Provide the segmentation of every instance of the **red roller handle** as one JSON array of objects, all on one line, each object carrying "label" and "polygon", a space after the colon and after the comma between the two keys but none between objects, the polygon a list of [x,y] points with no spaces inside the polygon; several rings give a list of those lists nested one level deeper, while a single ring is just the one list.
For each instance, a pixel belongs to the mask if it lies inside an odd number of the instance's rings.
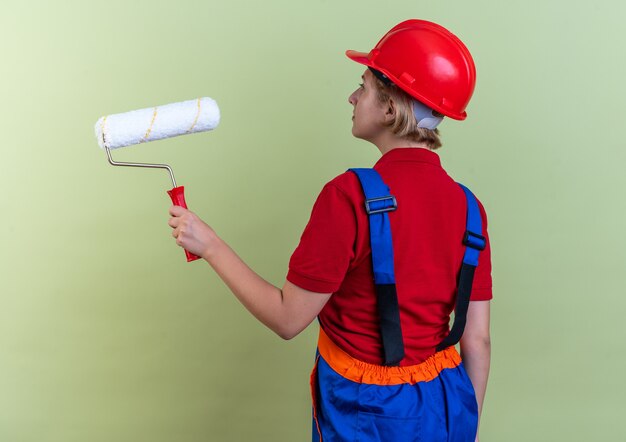
[{"label": "red roller handle", "polygon": [[[184,195],[184,186],[179,186],[167,191],[167,192],[171,199],[173,204],[187,209],[187,206]],[[196,260],[200,258],[200,257],[193,254],[186,250],[185,249],[186,259],[187,257],[187,262],[191,262]]]}]

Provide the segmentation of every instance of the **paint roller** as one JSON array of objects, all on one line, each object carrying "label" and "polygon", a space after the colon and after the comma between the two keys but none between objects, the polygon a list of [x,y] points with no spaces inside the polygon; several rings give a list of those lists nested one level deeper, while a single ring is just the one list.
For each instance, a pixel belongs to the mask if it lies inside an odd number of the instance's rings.
[{"label": "paint roller", "polygon": [[[166,169],[169,173],[172,182],[173,188],[167,192],[171,199],[173,204],[187,209],[184,194],[184,186],[177,186],[172,169],[169,165],[161,164],[117,162],[112,159],[111,150],[123,147],[176,136],[212,130],[220,123],[220,112],[216,102],[212,98],[203,97],[196,100],[192,100],[101,117],[96,123],[95,128],[96,136],[99,146],[105,150],[110,164],[116,166]],[[200,258],[185,250],[188,263]]]}]

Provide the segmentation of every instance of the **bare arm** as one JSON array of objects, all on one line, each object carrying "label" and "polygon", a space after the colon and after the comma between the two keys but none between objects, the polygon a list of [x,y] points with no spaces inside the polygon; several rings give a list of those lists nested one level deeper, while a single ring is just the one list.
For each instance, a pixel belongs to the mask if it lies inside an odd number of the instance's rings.
[{"label": "bare arm", "polygon": [[490,301],[471,301],[468,309],[466,325],[463,336],[460,342],[461,354],[465,368],[472,382],[476,395],[479,411],[479,417],[481,413],[486,390],[490,366],[491,347],[489,326],[490,322]]},{"label": "bare arm", "polygon": [[305,290],[286,280],[282,290],[266,281],[257,274],[205,223],[192,212],[177,206],[171,206],[170,211],[171,217],[169,224],[173,229],[172,234],[176,239],[177,244],[207,261],[238,299],[257,319],[284,339],[291,339],[307,327],[321,310],[330,297],[330,293],[316,293]]}]

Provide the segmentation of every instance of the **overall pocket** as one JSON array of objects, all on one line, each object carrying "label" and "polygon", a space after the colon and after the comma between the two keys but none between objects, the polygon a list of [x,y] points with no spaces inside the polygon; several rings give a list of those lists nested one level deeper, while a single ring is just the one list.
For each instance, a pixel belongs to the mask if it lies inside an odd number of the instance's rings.
[{"label": "overall pocket", "polygon": [[358,432],[356,440],[359,442],[384,442],[388,441],[401,442],[418,442],[422,441],[421,428],[421,423],[419,418],[395,417],[382,415],[359,411],[357,421]]}]

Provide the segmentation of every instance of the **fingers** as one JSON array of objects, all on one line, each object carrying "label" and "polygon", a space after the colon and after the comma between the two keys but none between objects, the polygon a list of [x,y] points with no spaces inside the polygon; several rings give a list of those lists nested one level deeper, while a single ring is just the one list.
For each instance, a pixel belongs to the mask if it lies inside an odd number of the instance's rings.
[{"label": "fingers", "polygon": [[173,229],[171,234],[176,240],[176,244],[183,247],[183,243],[185,238],[185,230],[188,225],[190,221],[190,217],[192,213],[188,210],[179,206],[170,206],[169,212],[172,217],[168,221],[168,225]]},{"label": "fingers", "polygon": [[181,217],[188,211],[180,206],[171,206],[169,210],[171,217],[168,221],[168,225],[173,229],[171,233],[174,238],[176,239],[176,243],[180,246],[181,244],[182,238],[179,239],[180,233]]},{"label": "fingers", "polygon": [[171,217],[168,222],[168,225],[173,228],[179,227],[182,221],[183,217],[187,214],[193,213],[186,209],[179,206],[170,206],[169,213]]},{"label": "fingers", "polygon": [[179,217],[183,215],[184,213],[189,212],[188,210],[184,208],[179,206],[174,205],[172,206],[171,206],[169,210],[169,214],[174,217]]},{"label": "fingers", "polygon": [[176,240],[177,241],[175,241],[178,246],[185,248],[184,242],[185,239],[183,234],[178,234],[180,233],[174,234],[173,232],[173,235]]},{"label": "fingers", "polygon": [[176,228],[172,230],[172,235],[176,240],[176,244],[184,248],[184,243],[186,239],[185,231],[179,227]]},{"label": "fingers", "polygon": [[184,248],[190,252],[200,256],[198,252],[206,250],[213,234],[214,234],[211,228],[196,215],[192,212],[184,208],[177,206],[172,206],[169,210],[171,217],[168,221],[168,225],[172,228],[171,234],[176,240],[177,245]]}]

